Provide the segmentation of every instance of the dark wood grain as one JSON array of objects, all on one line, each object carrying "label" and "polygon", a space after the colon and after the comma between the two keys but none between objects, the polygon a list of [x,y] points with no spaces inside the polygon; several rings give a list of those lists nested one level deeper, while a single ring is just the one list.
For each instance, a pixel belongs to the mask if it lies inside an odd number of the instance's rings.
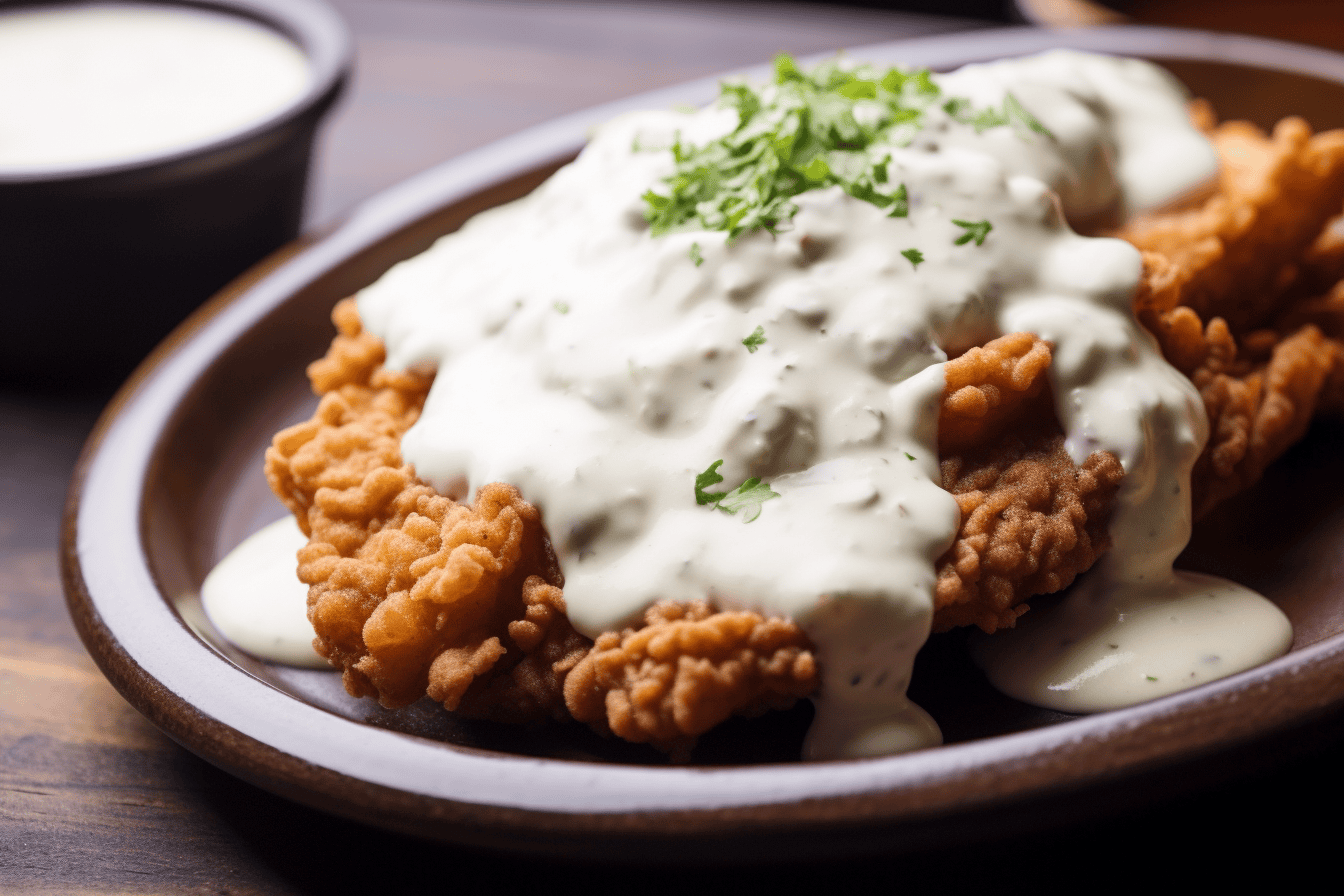
[{"label": "dark wood grain", "polygon": [[[1027,836],[1008,830],[997,842],[889,860],[706,870],[677,866],[566,865],[446,847],[372,829],[303,808],[227,776],[172,743],[121,699],[89,659],[66,616],[56,567],[60,509],[69,472],[111,384],[99,384],[82,396],[0,393],[0,893],[400,893],[482,886],[501,892],[556,886],[559,879],[652,892],[743,889],[834,891],[844,885],[979,892],[991,886],[1050,890],[1094,885],[1078,876],[1086,866],[1107,863],[1114,882],[1149,883],[1160,867],[1166,883],[1208,882],[1222,868],[1263,866],[1291,848],[1281,882],[1302,868],[1325,867],[1330,829],[1308,818],[1308,809],[1333,810],[1343,793],[1335,768],[1344,736],[1335,720],[1266,747],[1265,755],[1240,757],[1247,771],[1235,784],[1134,808],[1094,823]],[[335,0],[354,26],[359,43],[358,79],[322,142],[309,220],[327,225],[358,200],[436,161],[566,111],[698,75],[764,61],[776,51],[809,52],[935,31],[958,23],[870,11],[800,5],[405,2],[401,0]],[[1214,845],[1192,851],[1195,830]]]}]

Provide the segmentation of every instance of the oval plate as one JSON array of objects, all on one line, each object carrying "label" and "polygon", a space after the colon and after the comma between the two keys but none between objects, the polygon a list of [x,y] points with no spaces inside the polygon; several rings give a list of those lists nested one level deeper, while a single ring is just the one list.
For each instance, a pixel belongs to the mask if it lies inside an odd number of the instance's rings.
[{"label": "oval plate", "polygon": [[[1122,711],[1078,718],[1032,709],[993,693],[965,659],[958,635],[936,639],[921,657],[913,696],[939,719],[950,743],[939,748],[882,759],[821,763],[795,761],[809,708],[729,725],[707,737],[691,766],[669,767],[651,750],[601,739],[573,725],[530,731],[458,720],[425,702],[395,713],[346,697],[335,674],[288,669],[253,660],[222,641],[201,612],[198,589],[208,569],[246,534],[283,513],[261,476],[261,454],[275,430],[308,416],[314,404],[302,370],[328,346],[331,306],[483,209],[524,194],[577,151],[590,127],[622,111],[712,100],[718,79],[705,79],[570,116],[443,164],[373,199],[331,235],[272,259],[204,307],[150,357],[107,409],[85,449],[69,492],[62,546],[63,577],[71,613],[90,653],[123,696],[169,735],[204,759],[263,788],[318,808],[386,827],[456,842],[572,856],[789,857],[917,848],[1108,811],[1183,785],[1236,773],[1257,744],[1314,723],[1344,704],[1343,504],[1331,450],[1342,431],[1319,428],[1253,492],[1231,503],[1202,529],[1182,565],[1226,575],[1270,595],[1294,620],[1297,640],[1289,656],[1244,674]],[[853,50],[854,58],[939,69],[1062,46],[1159,59],[1223,114],[1269,125],[1286,113],[1302,114],[1319,128],[1344,125],[1344,56],[1257,39],[1160,29],[1121,28],[1057,33],[1015,28]]]}]

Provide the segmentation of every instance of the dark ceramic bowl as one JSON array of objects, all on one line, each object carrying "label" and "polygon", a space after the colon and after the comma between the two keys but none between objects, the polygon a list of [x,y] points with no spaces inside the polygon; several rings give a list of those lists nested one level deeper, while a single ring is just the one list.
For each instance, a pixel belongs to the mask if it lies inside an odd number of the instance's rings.
[{"label": "dark ceramic bowl", "polygon": [[[579,149],[590,126],[625,110],[711,100],[717,80],[706,79],[571,116],[453,160],[376,197],[330,236],[273,261],[199,311],[152,356],[110,406],[85,449],[70,491],[63,536],[62,572],[72,616],[92,656],[125,698],[185,747],[243,779],[311,806],[424,837],[516,850],[594,857],[744,860],[911,850],[1063,825],[1227,778],[1283,757],[1287,746],[1319,742],[1344,716],[1344,483],[1337,470],[1342,427],[1319,427],[1256,487],[1204,524],[1181,565],[1240,580],[1278,603],[1296,626],[1292,652],[1258,669],[1124,710],[1079,718],[1032,708],[995,693],[969,662],[958,636],[936,638],[920,655],[912,696],[938,720],[949,742],[939,748],[868,760],[803,763],[797,758],[809,708],[727,724],[704,738],[689,766],[671,767],[650,749],[598,737],[576,725],[527,730],[454,718],[427,700],[396,713],[346,696],[335,673],[284,668],[245,656],[222,639],[202,613],[198,590],[209,568],[246,535],[284,513],[261,477],[262,452],[276,429],[308,416],[315,404],[302,371],[329,344],[331,305],[481,210],[524,194]],[[1267,124],[1296,111],[1320,127],[1344,126],[1344,56],[1275,42],[1161,29],[1125,28],[1057,34],[1030,29],[981,32],[855,49],[853,58],[940,68],[1063,46],[1157,59],[1230,116]]]},{"label": "dark ceramic bowl", "polygon": [[[352,40],[342,20],[320,0],[150,0],[235,14],[271,27],[296,43],[309,59],[310,81],[304,93],[271,115],[208,139],[116,162],[0,170],[0,304],[6,324],[0,328],[0,383],[51,384],[119,381],[185,316],[239,273],[298,235],[316,127],[342,90],[351,66]],[[43,3],[2,4],[0,12],[38,7]]]}]

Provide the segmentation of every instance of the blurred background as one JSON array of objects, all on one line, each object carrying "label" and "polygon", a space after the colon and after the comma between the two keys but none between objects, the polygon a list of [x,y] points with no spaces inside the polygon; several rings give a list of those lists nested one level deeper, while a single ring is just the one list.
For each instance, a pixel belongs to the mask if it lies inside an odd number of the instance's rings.
[{"label": "blurred background", "polygon": [[[82,443],[121,378],[109,375],[74,394],[53,394],[0,381],[0,893],[263,893],[418,892],[395,881],[434,878],[444,886],[549,887],[566,878],[657,892],[671,887],[834,890],[837,884],[871,883],[895,868],[891,860],[707,871],[669,865],[654,876],[513,858],[431,844],[306,809],[224,774],[171,742],[118,695],[85,652],[66,615],[58,572],[58,542],[64,492]],[[1056,28],[1125,21],[1232,30],[1344,49],[1344,3],[1324,0],[1142,0],[1104,5],[1077,0],[898,0],[844,3],[668,0],[328,0],[352,28],[356,55],[353,80],[319,135],[303,228],[311,235],[332,227],[359,202],[427,167],[556,116],[650,89],[767,61],[778,52],[806,54],[962,30],[1028,23]],[[1271,772],[1249,774],[1231,786],[1172,800],[1153,811],[1133,811],[1041,838],[1005,830],[1002,842],[901,858],[905,885],[961,893],[1009,878],[1047,891],[1079,881],[1064,872],[1108,864],[1114,879],[1149,884],[1162,861],[1164,880],[1209,880],[1211,854],[1190,851],[1196,828],[1229,844],[1254,843],[1238,863],[1272,860],[1263,847],[1293,844],[1300,864],[1325,855],[1329,825],[1303,830],[1302,808],[1340,796],[1337,731]]]}]

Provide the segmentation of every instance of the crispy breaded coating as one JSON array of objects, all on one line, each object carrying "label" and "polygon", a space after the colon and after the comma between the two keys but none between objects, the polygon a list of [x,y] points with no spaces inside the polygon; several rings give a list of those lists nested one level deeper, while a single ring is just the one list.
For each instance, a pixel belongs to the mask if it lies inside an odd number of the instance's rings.
[{"label": "crispy breaded coating", "polygon": [[342,491],[359,486],[367,474],[385,467],[402,469],[400,439],[418,418],[432,379],[388,370],[381,366],[386,354],[382,341],[362,330],[354,300],[344,300],[335,307],[331,316],[339,331],[325,357],[309,365],[308,373],[314,389],[323,398],[313,418],[276,434],[266,455],[265,468],[271,489],[295,515],[303,533],[311,535],[309,515],[316,494],[323,488]]},{"label": "crispy breaded coating", "polygon": [[[791,703],[815,689],[817,671],[807,638],[794,623],[747,613],[666,607],[650,616],[634,645],[595,652],[566,691],[566,679],[594,645],[571,627],[565,614],[561,575],[535,509],[511,486],[496,483],[482,487],[471,507],[451,500],[418,481],[400,456],[399,438],[416,420],[430,381],[386,372],[381,342],[362,330],[353,303],[346,300],[332,313],[340,332],[327,356],[309,368],[316,391],[327,390],[313,419],[279,433],[266,457],[270,484],[303,521],[311,541],[299,554],[299,577],[310,586],[309,607],[317,651],[344,671],[345,688],[354,696],[375,696],[385,707],[403,706],[425,695],[469,717],[519,723],[573,717],[639,742],[651,742],[672,751],[687,749],[696,736],[729,716]],[[648,710],[634,711],[650,695],[668,639],[680,647],[656,719]],[[646,649],[640,668],[614,678],[610,671],[619,653]]]},{"label": "crispy breaded coating", "polygon": [[[430,380],[384,370],[382,343],[364,331],[349,300],[332,313],[340,332],[327,356],[309,369],[316,390],[325,392],[313,419],[278,434],[266,458],[269,482],[301,519],[312,540],[299,554],[299,577],[310,585],[309,610],[319,652],[344,671],[346,690],[395,708],[427,695],[466,716],[518,723],[571,717],[634,742],[648,742],[680,756],[701,733],[729,717],[788,705],[816,688],[819,670],[807,636],[791,621],[744,611],[716,611],[705,603],[650,608],[641,627],[600,636],[596,644],[573,630],[565,614],[562,579],[536,510],[508,485],[487,484],[470,507],[435,493],[402,461],[398,440],[416,420]],[[1095,475],[1076,475],[1071,463],[1043,474],[1044,462],[1010,438],[970,458],[954,455],[947,481],[965,507],[998,499],[1013,521],[984,524],[989,515],[966,513],[967,534],[940,565],[938,624],[945,629],[965,617],[988,627],[1016,618],[1005,595],[1023,582],[1061,587],[1092,560],[1102,541],[1084,526],[1088,511],[1104,534],[1104,513],[1087,502]],[[1050,419],[1045,382],[1050,345],[1028,334],[1010,334],[950,362],[943,411],[949,442],[966,447],[1025,417]],[[1047,518],[1057,528],[1078,523],[1080,536],[1023,535]],[[1026,557],[1020,548],[1049,543],[1057,549]],[[992,614],[971,608],[997,599]]]},{"label": "crispy breaded coating", "polygon": [[[574,630],[568,621],[561,589],[537,576],[529,576],[522,585],[523,614],[506,625],[511,649],[495,666],[493,675],[475,678],[463,694],[456,710],[467,717],[514,723],[531,722],[546,716],[562,722],[570,717],[564,694],[565,679],[575,665],[589,653],[592,641]],[[452,674],[449,669],[432,669],[429,697],[444,702],[435,687],[436,677]]]},{"label": "crispy breaded coating", "polygon": [[[417,420],[432,378],[386,370],[382,342],[363,331],[352,300],[332,312],[340,332],[327,355],[308,370],[321,402],[312,419],[278,434],[267,454],[267,478],[311,539],[298,556],[319,652],[342,670],[348,692],[400,707],[425,695],[468,717],[523,723],[565,718],[684,757],[699,735],[728,718],[785,706],[815,690],[823,670],[804,631],[791,621],[704,604],[656,604],[638,626],[588,639],[573,629],[566,615],[561,572],[537,510],[509,484],[487,484],[469,506],[433,492],[401,458],[400,437]],[[1196,515],[1253,483],[1321,411],[1344,411],[1344,283],[1344,131],[1312,136],[1305,123],[1289,118],[1269,138],[1247,124],[1223,125],[1214,134],[1225,165],[1216,193],[1197,205],[1133,220],[1119,233],[1144,250],[1145,273],[1134,306],[1166,355],[1199,388],[1211,423],[1211,439],[1196,464],[1192,481]],[[989,632],[1014,624],[1030,597],[1063,589],[1109,547],[1107,527],[1124,474],[1115,455],[1097,451],[1079,468],[1066,453],[1048,382],[1052,346],[1031,334],[1015,332],[950,360],[938,425],[943,485],[957,500],[963,517],[954,543],[937,563],[934,630],[974,624]]]},{"label": "crispy breaded coating", "polygon": [[[304,523],[312,541],[300,553],[299,577],[310,585],[309,610],[319,652],[344,671],[347,691],[394,708],[426,695],[469,717],[515,722],[575,718],[603,731],[683,755],[697,736],[728,717],[787,705],[816,689],[819,671],[809,640],[796,624],[746,611],[716,611],[707,604],[658,606],[647,612],[642,628],[601,635],[595,645],[568,625],[559,572],[536,511],[510,485],[486,485],[469,508],[420,483],[400,456],[399,438],[416,420],[430,380],[384,370],[382,343],[362,330],[353,303],[346,301],[332,315],[341,330],[326,358],[309,368],[315,389],[325,392],[313,419],[278,434],[266,458],[269,481]],[[955,476],[949,482],[975,482],[979,501],[1001,480],[1006,506],[1020,517],[1017,525],[989,525],[945,559],[939,601],[963,616],[978,597],[1009,581],[1065,582],[1089,561],[1090,537],[1009,570],[1007,546],[1036,518],[1076,519],[1072,465],[1049,480],[1047,502],[1028,489],[1022,450],[1011,440],[953,466],[993,471],[991,479]],[[1050,355],[1048,344],[1027,334],[1011,334],[950,362],[943,410],[952,440],[973,441],[1024,415],[1040,416]],[[991,616],[1005,624],[1017,614]]]},{"label": "crispy breaded coating", "polygon": [[[1295,274],[1297,262],[1344,205],[1344,130],[1313,135],[1309,126],[1299,118],[1285,118],[1275,128],[1270,137],[1248,122],[1229,122],[1218,127],[1212,135],[1221,163],[1218,191],[1207,202],[1192,210],[1139,216],[1126,223],[1117,234],[1142,250],[1161,254],[1171,262],[1175,289],[1154,294],[1156,298],[1178,299],[1203,319],[1221,316],[1236,333],[1261,325],[1278,309],[1278,298]],[[1163,313],[1175,306],[1158,304],[1153,310]]]},{"label": "crispy breaded coating", "polygon": [[418,417],[430,379],[386,371],[382,343],[362,330],[353,302],[346,301],[332,313],[340,332],[327,356],[309,367],[314,388],[325,393],[313,418],[278,434],[266,456],[267,477],[273,489],[297,515],[311,542],[299,552],[299,578],[310,586],[308,606],[318,652],[344,671],[345,688],[355,696],[376,696],[385,707],[403,706],[429,693],[448,707],[480,714],[480,691],[507,692],[519,698],[499,705],[501,711],[516,721],[566,716],[560,689],[537,670],[538,663],[571,664],[589,644],[568,625],[558,587],[563,582],[536,510],[509,485],[484,486],[472,507],[449,500],[418,480],[400,455],[400,437]]},{"label": "crispy breaded coating", "polygon": [[1146,275],[1134,302],[1140,319],[1156,337],[1166,358],[1192,380],[1201,393],[1210,421],[1210,439],[1191,476],[1195,517],[1258,480],[1268,465],[1304,434],[1313,416],[1320,410],[1339,411],[1344,405],[1344,302],[1334,297],[1344,270],[1344,239],[1339,212],[1344,200],[1344,130],[1316,134],[1300,119],[1284,119],[1269,137],[1245,121],[1221,125],[1213,134],[1223,167],[1217,194],[1193,210],[1147,216],[1130,222],[1118,233],[1144,251]]},{"label": "crispy breaded coating", "polygon": [[[1047,383],[1052,350],[1047,342],[1026,332],[1006,335],[949,361],[945,368],[946,382],[938,425],[943,488],[955,495],[963,516],[955,543],[938,561],[933,627],[937,632],[974,623],[987,632],[1011,626],[1026,609],[1025,597],[1062,590],[1091,565],[1109,545],[1107,526],[1124,470],[1111,453],[1096,452],[1078,469],[1064,450],[1064,436],[1055,418]],[[1013,434],[1003,436],[1010,423]]]},{"label": "crispy breaded coating", "polygon": [[1182,306],[1162,315],[1158,334],[1168,358],[1192,379],[1201,394],[1210,423],[1210,439],[1192,471],[1193,510],[1196,518],[1206,513],[1219,502],[1255,483],[1273,461],[1303,436],[1316,412],[1344,410],[1344,344],[1326,337],[1317,325],[1306,323],[1284,335],[1272,330],[1256,330],[1237,341],[1222,318],[1214,318],[1205,327],[1193,310]]},{"label": "crispy breaded coating", "polygon": [[1111,452],[1094,452],[1080,469],[1074,465],[1064,447],[1064,436],[1057,426],[1040,425],[1025,433],[1018,431],[973,454],[945,456],[942,460],[942,486],[954,495],[963,515],[955,543],[937,563],[934,631],[944,631],[957,626],[976,625],[988,633],[1011,625],[1026,609],[1025,598],[1061,590],[1092,565],[1110,545],[1107,527],[1124,471],[1118,459]]},{"label": "crispy breaded coating", "polygon": [[575,666],[565,682],[565,700],[575,718],[600,729],[608,726],[613,733],[629,741],[651,743],[677,756],[684,755],[698,736],[733,715],[756,715],[769,709],[785,708],[814,691],[820,680],[810,641],[796,625],[781,618],[766,618],[752,611],[715,611],[709,604],[699,601],[686,605],[664,602],[646,610],[642,627],[600,634],[591,652]]},{"label": "crispy breaded coating", "polygon": [[945,365],[946,384],[940,412],[938,436],[940,456],[944,457],[990,441],[1009,422],[1021,416],[1024,409],[1041,396],[1046,386],[1051,354],[1050,344],[1028,333],[1015,333],[1001,337],[982,347],[972,348]]},{"label": "crispy breaded coating", "polygon": [[1335,287],[1344,277],[1344,215],[1333,218],[1303,253],[1283,280],[1288,284],[1285,290],[1286,304],[1292,304],[1303,299],[1320,296]]}]

